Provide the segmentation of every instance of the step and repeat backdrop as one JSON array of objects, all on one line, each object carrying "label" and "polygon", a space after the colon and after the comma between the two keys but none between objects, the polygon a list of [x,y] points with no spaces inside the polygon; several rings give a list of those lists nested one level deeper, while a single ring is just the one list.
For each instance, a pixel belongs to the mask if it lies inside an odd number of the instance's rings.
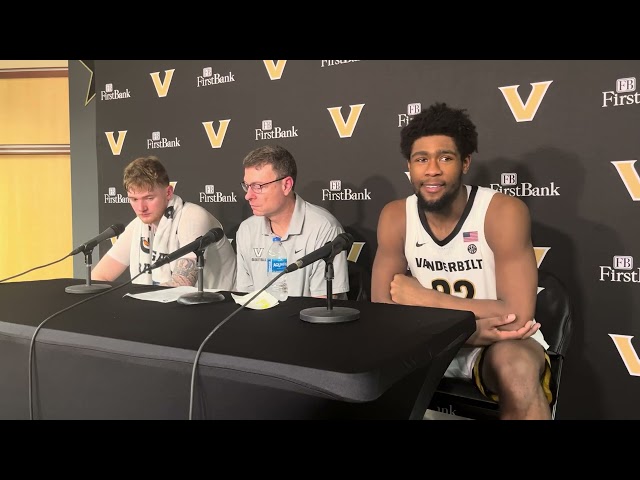
[{"label": "step and repeat backdrop", "polygon": [[252,149],[268,143],[279,143],[294,154],[299,169],[296,190],[303,198],[332,212],[356,240],[348,258],[370,270],[376,248],[376,229],[379,212],[386,202],[412,194],[399,144],[400,130],[414,115],[438,100],[468,110],[479,131],[479,152],[475,154],[465,182],[478,184],[521,198],[530,208],[533,224],[532,236],[539,266],[560,276],[572,294],[576,312],[573,335],[562,378],[557,414],[558,419],[640,419],[640,317],[640,220],[640,179],[636,159],[640,158],[640,94],[637,89],[640,61],[545,61],[215,60],[95,61],[95,86],[100,230],[116,222],[127,223],[134,215],[122,185],[122,169],[137,156],[156,155],[165,163],[178,195],[211,211],[232,239],[240,222],[252,214],[239,183],[243,180],[242,158]]}]

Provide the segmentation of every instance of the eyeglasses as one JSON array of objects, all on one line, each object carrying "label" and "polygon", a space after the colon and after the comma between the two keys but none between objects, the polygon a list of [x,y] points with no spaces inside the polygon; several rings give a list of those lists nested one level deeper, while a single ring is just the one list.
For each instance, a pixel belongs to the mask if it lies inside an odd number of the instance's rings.
[{"label": "eyeglasses", "polygon": [[270,184],[281,180],[287,178],[287,176],[283,176],[272,181],[260,184],[257,183],[247,184],[244,182],[240,182],[240,184],[244,192],[248,192],[249,188],[250,188],[256,193],[262,193],[263,187]]}]

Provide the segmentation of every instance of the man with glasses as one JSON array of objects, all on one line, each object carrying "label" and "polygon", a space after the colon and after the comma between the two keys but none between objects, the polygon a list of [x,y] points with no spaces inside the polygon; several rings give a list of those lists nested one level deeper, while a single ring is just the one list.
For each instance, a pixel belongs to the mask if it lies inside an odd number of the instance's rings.
[{"label": "man with glasses", "polygon": [[[246,219],[239,226],[236,234],[237,266],[236,291],[249,292],[260,290],[268,282],[266,260],[273,236],[279,236],[286,251],[289,265],[333,240],[344,231],[337,219],[325,209],[305,201],[294,190],[297,174],[296,162],[290,152],[278,145],[264,145],[250,152],[243,160],[244,180],[241,184],[254,215]],[[319,261],[286,275],[289,296],[326,297],[325,261]],[[334,272],[332,291],[334,298],[345,298],[349,289],[347,256],[346,252],[342,252],[333,259]]]}]

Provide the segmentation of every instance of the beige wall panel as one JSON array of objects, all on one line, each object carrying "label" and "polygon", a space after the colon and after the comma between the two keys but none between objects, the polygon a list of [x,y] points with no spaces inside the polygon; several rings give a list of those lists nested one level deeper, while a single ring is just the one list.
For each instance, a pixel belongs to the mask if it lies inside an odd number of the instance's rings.
[{"label": "beige wall panel", "polygon": [[59,78],[18,78],[0,79],[0,144],[70,144],[68,77]]},{"label": "beige wall panel", "polygon": [[0,60],[0,69],[34,68],[58,67],[68,67],[68,60]]},{"label": "beige wall panel", "polygon": [[[55,261],[67,255],[73,249],[72,242],[70,155],[39,155],[35,156],[23,155],[0,155],[0,203],[4,206],[0,222],[0,280],[35,267]],[[73,277],[73,265],[71,257],[57,264],[34,271],[13,280],[18,281]]]}]

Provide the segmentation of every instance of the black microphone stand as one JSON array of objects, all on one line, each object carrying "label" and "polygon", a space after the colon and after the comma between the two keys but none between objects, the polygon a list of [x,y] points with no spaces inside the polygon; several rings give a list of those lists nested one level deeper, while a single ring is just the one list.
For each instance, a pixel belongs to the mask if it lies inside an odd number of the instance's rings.
[{"label": "black microphone stand", "polygon": [[334,277],[333,259],[336,255],[333,254],[325,260],[325,277],[327,284],[327,305],[326,309],[322,307],[313,307],[304,309],[300,311],[300,319],[310,323],[340,323],[347,322],[359,319],[360,315],[359,310],[347,307],[333,307],[332,288],[332,281]]},{"label": "black microphone stand", "polygon": [[88,249],[84,251],[86,268],[87,272],[86,277],[86,285],[74,285],[65,287],[65,292],[69,293],[80,294],[85,294],[92,293],[103,290],[111,288],[111,285],[105,284],[92,284],[91,281],[92,253],[93,249]]},{"label": "black microphone stand", "polygon": [[204,255],[204,248],[196,250],[198,273],[198,292],[189,293],[181,296],[177,299],[177,303],[185,305],[203,304],[219,302],[225,299],[224,295],[216,292],[204,292],[203,289],[204,278],[203,280],[204,272],[203,274],[205,264]]}]

